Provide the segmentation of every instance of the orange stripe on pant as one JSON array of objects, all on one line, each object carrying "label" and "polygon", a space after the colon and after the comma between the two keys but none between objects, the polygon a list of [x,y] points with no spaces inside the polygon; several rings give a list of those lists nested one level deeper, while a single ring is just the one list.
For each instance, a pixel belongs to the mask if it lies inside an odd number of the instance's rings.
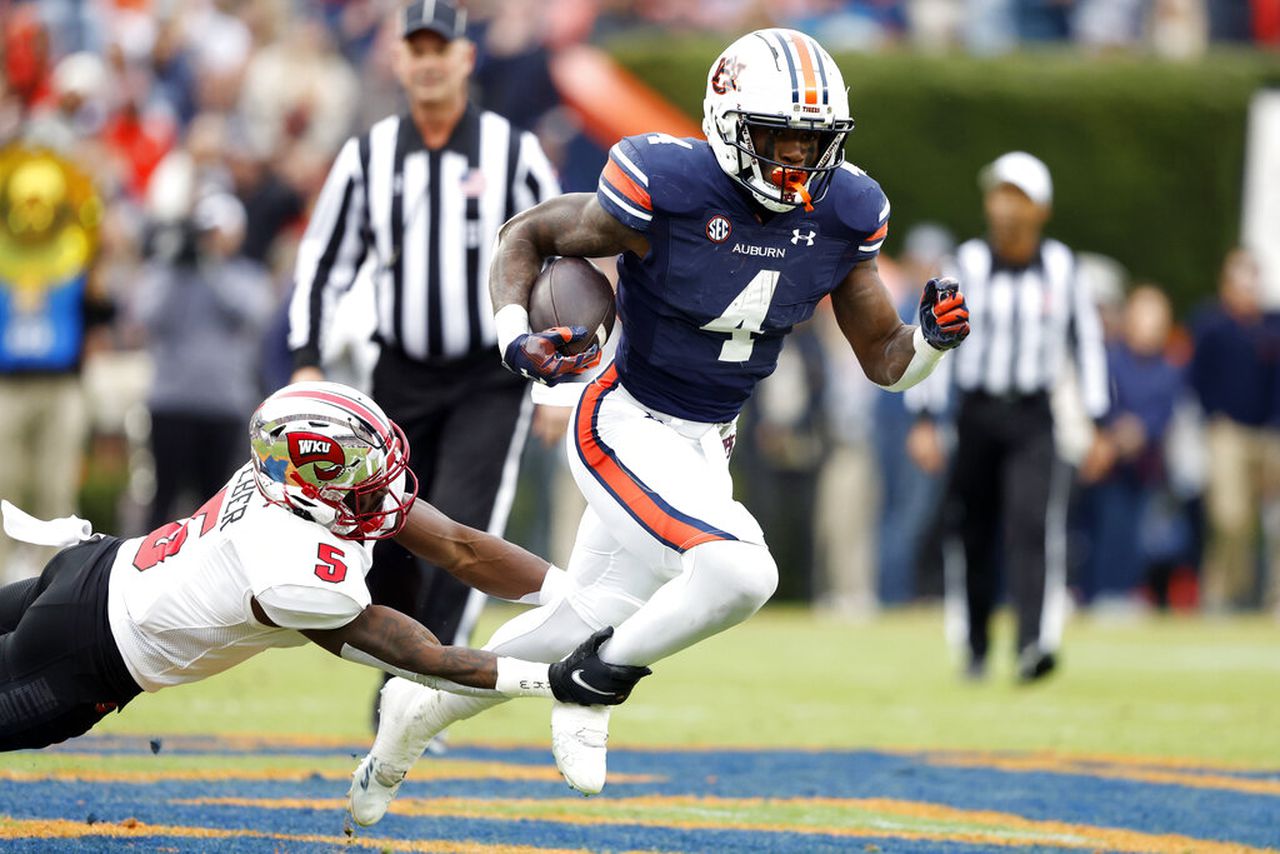
[{"label": "orange stripe on pant", "polygon": [[616,385],[618,380],[616,366],[611,365],[604,373],[590,384],[578,408],[576,419],[576,442],[581,459],[605,489],[615,497],[646,530],[673,549],[682,552],[702,543],[732,538],[719,532],[704,530],[675,517],[654,500],[652,491],[625,469],[616,459],[611,450],[600,441],[595,429],[595,418],[605,394]]}]

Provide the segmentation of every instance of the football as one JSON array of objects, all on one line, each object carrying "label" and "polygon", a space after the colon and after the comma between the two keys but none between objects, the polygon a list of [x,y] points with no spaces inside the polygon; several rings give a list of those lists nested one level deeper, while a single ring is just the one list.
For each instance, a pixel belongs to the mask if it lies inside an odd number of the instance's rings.
[{"label": "football", "polygon": [[590,260],[574,257],[560,257],[549,262],[535,280],[529,297],[528,312],[531,331],[538,332],[558,326],[582,325],[593,331],[596,335],[562,348],[561,352],[571,355],[581,352],[595,342],[603,347],[612,332],[616,315],[614,292],[606,276]]}]

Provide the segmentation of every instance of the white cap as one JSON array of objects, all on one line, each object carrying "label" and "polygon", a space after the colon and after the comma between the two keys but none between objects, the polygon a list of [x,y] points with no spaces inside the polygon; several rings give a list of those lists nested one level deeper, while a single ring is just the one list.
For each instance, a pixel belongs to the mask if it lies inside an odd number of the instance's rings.
[{"label": "white cap", "polygon": [[1049,170],[1043,162],[1031,154],[1021,151],[1005,153],[983,169],[979,174],[979,184],[985,193],[1002,184],[1012,185],[1021,191],[1036,204],[1047,206],[1052,203],[1053,188]]},{"label": "white cap", "polygon": [[60,94],[76,94],[87,100],[94,98],[100,93],[106,73],[106,66],[97,55],[87,52],[78,52],[65,57],[58,62],[52,74],[52,86]]}]

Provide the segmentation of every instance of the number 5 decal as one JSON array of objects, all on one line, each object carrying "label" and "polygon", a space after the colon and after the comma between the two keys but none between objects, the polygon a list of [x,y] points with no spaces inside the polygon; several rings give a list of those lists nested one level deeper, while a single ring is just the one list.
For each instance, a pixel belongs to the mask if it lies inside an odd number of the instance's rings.
[{"label": "number 5 decal", "polygon": [[731,337],[723,343],[719,357],[719,361],[744,362],[750,359],[754,346],[753,335],[762,333],[762,325],[769,310],[781,271],[771,270],[761,270],[756,275],[725,309],[721,315],[704,325],[700,329],[717,332],[728,333]]},{"label": "number 5 decal", "polygon": [[318,550],[318,558],[321,562],[315,566],[315,575],[323,581],[338,583],[345,578],[347,571],[347,566],[343,559],[345,554],[342,550],[327,543],[320,543]]}]

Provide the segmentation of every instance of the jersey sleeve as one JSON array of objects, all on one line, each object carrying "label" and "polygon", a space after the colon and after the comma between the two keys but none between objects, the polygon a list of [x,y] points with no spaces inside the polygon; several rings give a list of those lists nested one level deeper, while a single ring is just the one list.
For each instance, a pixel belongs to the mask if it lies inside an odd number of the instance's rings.
[{"label": "jersey sleeve", "polygon": [[877,256],[887,236],[891,207],[887,197],[877,182],[856,166],[845,162],[841,167],[836,179],[839,217],[843,226],[850,232],[850,240],[856,244],[855,261],[863,261]]},{"label": "jersey sleeve", "polygon": [[248,574],[252,593],[273,623],[284,628],[300,630],[338,628],[353,619],[372,602],[364,579],[370,563],[370,554],[360,543],[341,540],[314,523],[282,513],[271,525],[258,525],[256,530],[247,529],[237,538],[237,550]]},{"label": "jersey sleeve", "polygon": [[650,178],[636,137],[628,137],[621,140],[610,149],[607,162],[598,182],[597,198],[602,207],[624,225],[636,231],[647,232],[653,219],[654,208],[649,186]]}]

